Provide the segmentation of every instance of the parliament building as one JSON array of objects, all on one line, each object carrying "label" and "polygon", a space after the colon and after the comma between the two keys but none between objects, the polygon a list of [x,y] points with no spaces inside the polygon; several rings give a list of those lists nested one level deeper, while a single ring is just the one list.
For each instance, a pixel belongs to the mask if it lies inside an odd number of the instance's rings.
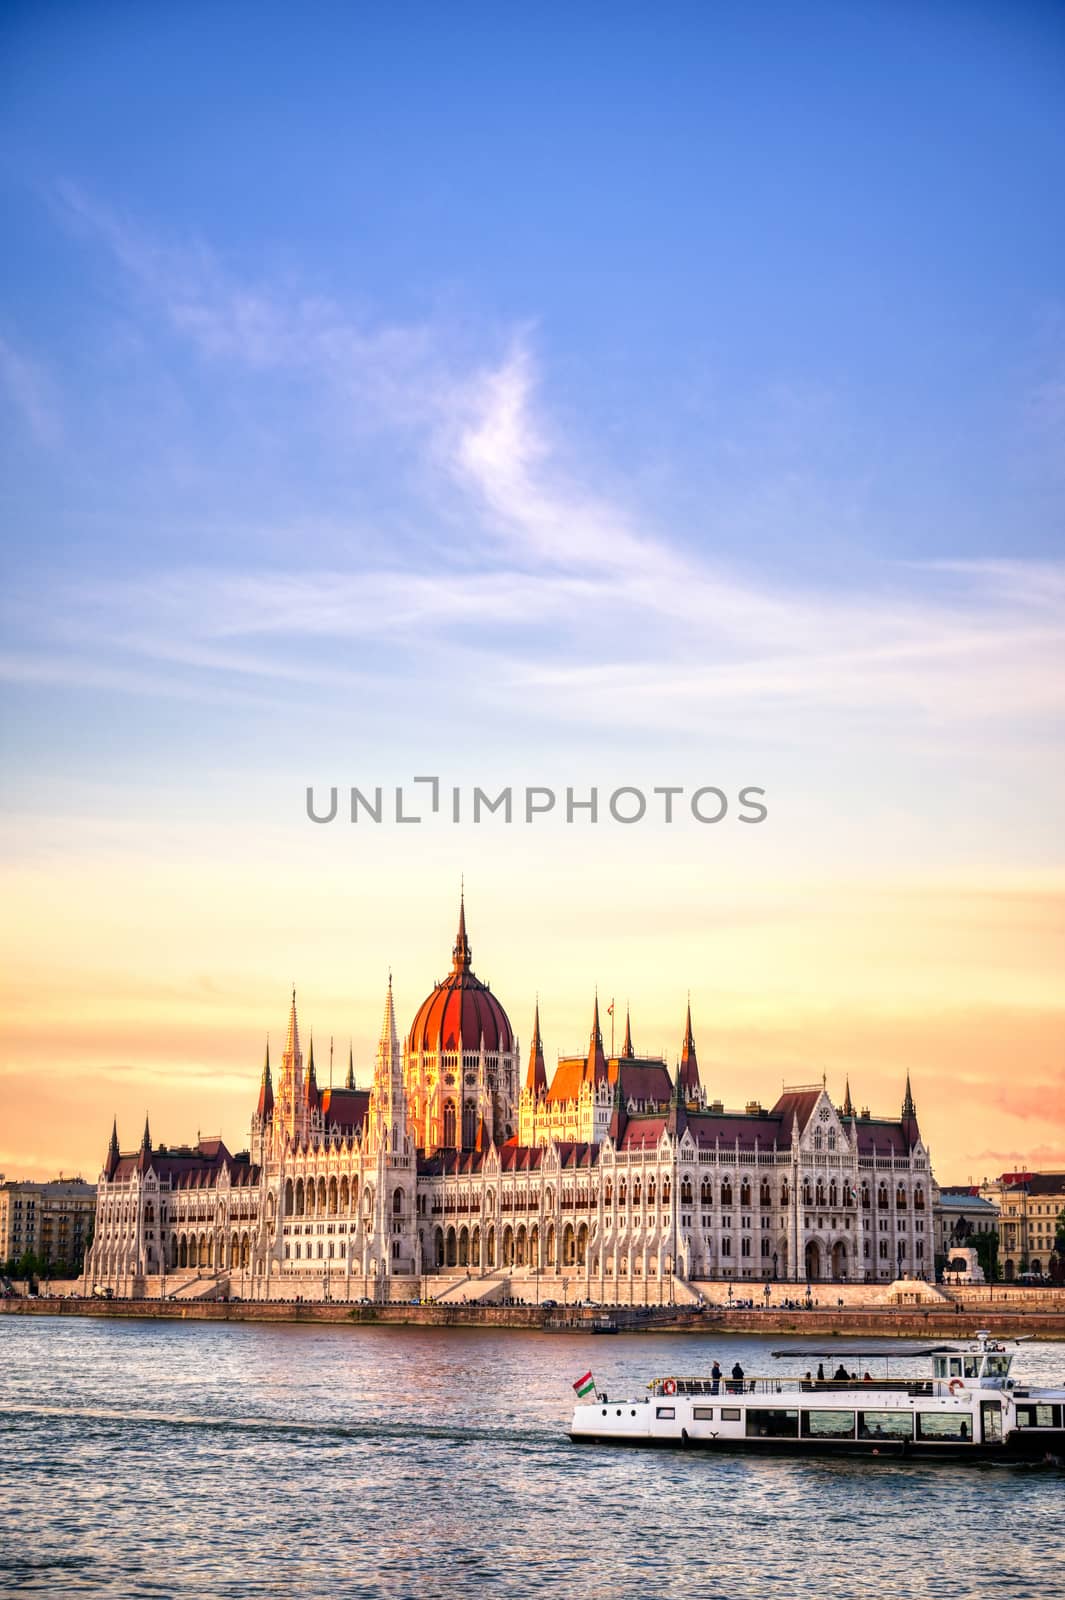
[{"label": "parliament building", "polygon": [[517,1038],[500,1000],[474,974],[462,903],[450,974],[423,1001],[401,1043],[390,978],[371,1088],[357,1088],[350,1060],[344,1087],[318,1086],[312,1047],[304,1060],[294,992],[276,1083],[268,1049],[246,1151],[232,1155],[220,1138],[200,1139],[196,1146],[153,1145],[147,1121],[139,1149],[123,1152],[114,1126],[97,1191],[95,1234],[83,1275],[86,1291],[145,1297],[346,1300],[592,1298],[605,1304],[696,1297],[705,1280],[735,1280],[737,1292],[761,1291],[765,1283],[877,1282],[933,1276],[932,1176],[907,1077],[900,1117],[880,1118],[830,1097],[823,1082],[785,1089],[773,1105],[728,1109],[700,1072],[689,1004],[677,1063],[635,1051],[628,1016],[620,1054],[606,1054],[596,1000],[586,1053],[563,1057],[548,1075],[537,1007],[523,1073]]}]

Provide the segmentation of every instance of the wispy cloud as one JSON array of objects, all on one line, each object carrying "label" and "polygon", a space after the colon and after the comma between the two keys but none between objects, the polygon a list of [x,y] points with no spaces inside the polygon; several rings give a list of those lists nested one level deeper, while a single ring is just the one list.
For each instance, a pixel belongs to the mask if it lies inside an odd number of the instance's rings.
[{"label": "wispy cloud", "polygon": [[0,337],[0,383],[25,424],[39,443],[49,445],[57,443],[63,432],[54,382],[40,362],[29,357],[4,338]]},{"label": "wispy cloud", "polygon": [[[325,408],[401,434],[415,443],[422,477],[402,487],[458,533],[413,539],[390,559],[356,555],[347,566],[319,566],[294,530],[300,564],[266,571],[191,568],[146,572],[53,594],[37,615],[25,596],[18,615],[55,674],[68,653],[74,678],[85,655],[103,655],[99,670],[141,683],[145,660],[175,693],[223,694],[252,679],[344,688],[352,674],[325,651],[308,660],[304,641],[373,643],[398,632],[463,675],[468,692],[490,703],[525,690],[562,719],[659,726],[715,718],[865,711],[928,727],[1059,715],[1065,708],[1065,565],[1046,561],[937,562],[872,569],[845,588],[833,573],[820,584],[747,571],[692,553],[662,529],[647,525],[609,485],[589,486],[556,436],[541,401],[532,327],[516,327],[488,360],[460,353],[441,326],[376,326],[326,298],[289,285],[240,283],[203,242],[169,248],[69,188],[61,199],[67,218],[104,247],[143,297],[202,359],[219,368],[298,374],[315,386]],[[367,679],[393,670],[387,657],[367,648],[358,661]]]}]

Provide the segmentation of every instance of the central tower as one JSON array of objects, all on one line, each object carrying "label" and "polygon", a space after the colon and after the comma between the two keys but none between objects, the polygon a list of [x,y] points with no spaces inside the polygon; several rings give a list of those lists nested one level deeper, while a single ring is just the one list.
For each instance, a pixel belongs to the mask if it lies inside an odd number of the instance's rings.
[{"label": "central tower", "polygon": [[430,1153],[438,1148],[472,1150],[503,1142],[515,1132],[518,1088],[518,1048],[507,1014],[488,986],[474,975],[462,896],[451,973],[435,987],[418,1010],[408,1036],[404,1072],[410,1130],[416,1146]]}]

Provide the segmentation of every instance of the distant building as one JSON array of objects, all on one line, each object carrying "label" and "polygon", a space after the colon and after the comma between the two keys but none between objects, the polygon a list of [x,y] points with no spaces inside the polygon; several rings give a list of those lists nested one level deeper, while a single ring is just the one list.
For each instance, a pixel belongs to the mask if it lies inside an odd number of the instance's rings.
[{"label": "distant building", "polygon": [[1044,1274],[1049,1270],[1055,1247],[1058,1219],[1065,1207],[1065,1172],[1024,1172],[1008,1173],[979,1187],[981,1196],[996,1203],[1000,1210],[1000,1250],[1004,1276],[1010,1280],[1025,1272]]},{"label": "distant building", "polygon": [[246,1153],[231,1154],[219,1138],[177,1148],[153,1145],[147,1122],[139,1149],[122,1153],[114,1127],[98,1189],[95,1239],[85,1271],[86,1285],[123,1294],[238,1295],[247,1298],[406,1298],[412,1295],[590,1297],[605,1301],[657,1299],[680,1281],[726,1278],[749,1282],[887,1281],[933,1275],[932,1175],[907,1078],[900,1116],[879,1118],[853,1106],[849,1088],[837,1107],[822,1081],[785,1090],[772,1106],[727,1110],[701,1080],[689,1007],[678,1063],[636,1053],[628,1021],[620,1054],[605,1052],[596,1001],[587,1050],[563,1057],[547,1076],[537,1007],[523,1086],[518,1041],[501,1002],[474,973],[463,905],[449,975],[425,999],[401,1045],[390,982],[371,1089],[356,1088],[351,1062],[343,1089],[318,1087],[312,1042],[305,1066],[293,997],[276,1090],[268,1052]]},{"label": "distant building", "polygon": [[96,1187],[79,1179],[59,1178],[44,1182],[0,1181],[0,1261],[18,1262],[28,1251],[36,1256],[43,1267],[62,1266],[79,1273],[89,1240],[96,1206]]},{"label": "distant building", "polygon": [[935,1205],[935,1252],[938,1257],[948,1257],[952,1247],[975,1246],[976,1235],[995,1233],[999,1228],[999,1207],[994,1201],[983,1197],[976,1186],[951,1186],[938,1189]]}]

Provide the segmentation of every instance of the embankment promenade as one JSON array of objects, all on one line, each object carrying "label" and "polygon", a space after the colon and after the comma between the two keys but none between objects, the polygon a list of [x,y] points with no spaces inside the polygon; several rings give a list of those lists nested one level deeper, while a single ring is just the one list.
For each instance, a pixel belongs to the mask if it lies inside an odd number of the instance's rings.
[{"label": "embankment promenade", "polygon": [[742,1309],[710,1305],[704,1307],[594,1308],[547,1309],[532,1305],[424,1304],[353,1305],[326,1301],[270,1302],[206,1301],[190,1302],[131,1299],[17,1297],[0,1300],[0,1314],[22,1316],[101,1317],[125,1319],[356,1326],[372,1325],[591,1332],[597,1320],[609,1320],[620,1333],[705,1331],[798,1336],[886,1337],[964,1339],[983,1329],[999,1337],[1026,1336],[1042,1340],[1065,1340],[1065,1310],[1061,1307],[962,1305],[816,1307],[810,1310]]}]

